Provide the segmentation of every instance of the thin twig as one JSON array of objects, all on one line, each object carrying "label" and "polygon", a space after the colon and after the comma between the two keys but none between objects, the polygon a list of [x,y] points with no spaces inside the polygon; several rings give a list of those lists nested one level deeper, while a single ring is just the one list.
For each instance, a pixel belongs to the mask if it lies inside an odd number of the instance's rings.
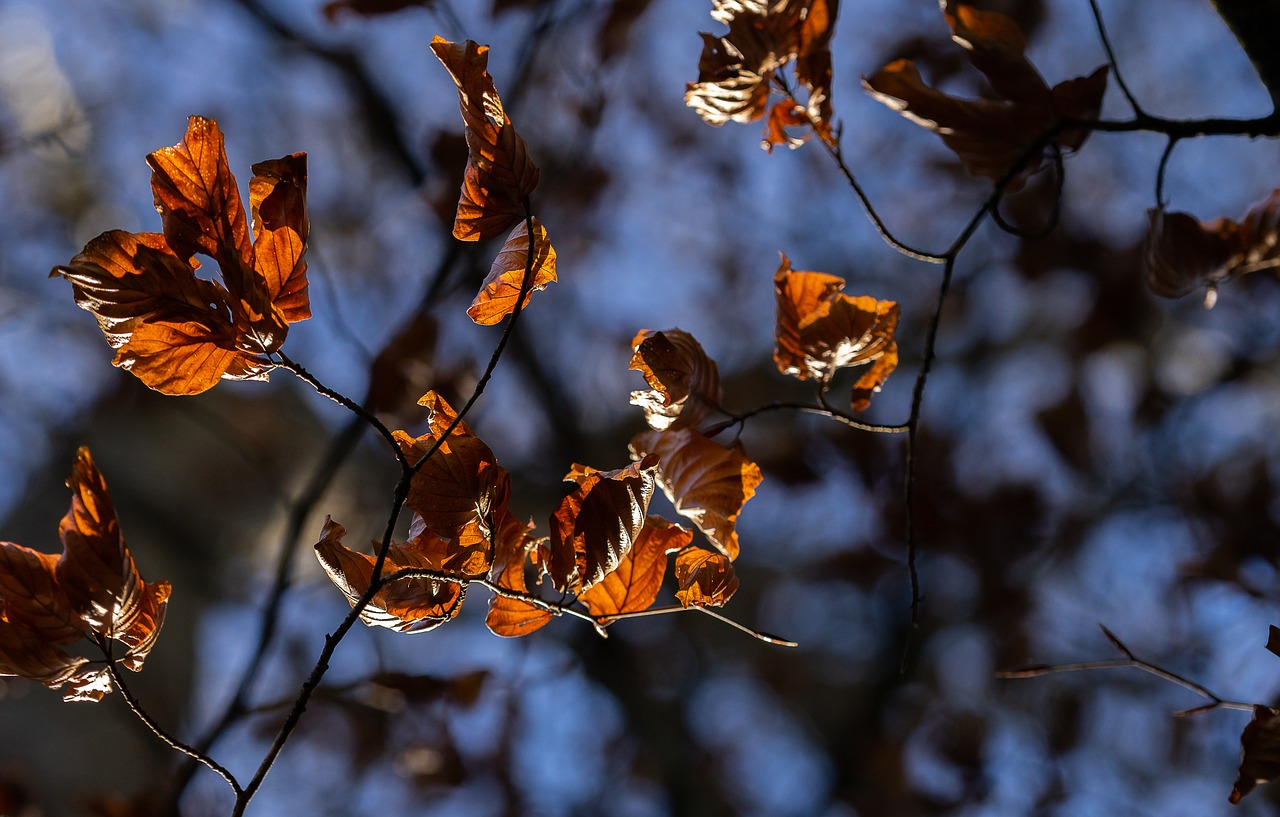
[{"label": "thin twig", "polygon": [[392,433],[381,420],[363,406],[320,382],[315,376],[282,352],[277,352],[280,361],[278,365],[294,374],[322,395],[337,403],[359,417],[376,430],[388,443],[397,459],[404,468],[408,466],[405,456]]},{"label": "thin twig", "polygon": [[1180,138],[1175,136],[1170,136],[1162,153],[1159,161],[1156,178],[1155,195],[1156,209],[1163,209],[1165,205],[1164,191],[1166,172],[1173,151]]},{"label": "thin twig", "polygon": [[743,425],[749,419],[760,414],[774,411],[787,410],[824,416],[859,430],[876,433],[896,434],[908,431],[907,425],[891,425],[866,423],[837,410],[830,406],[781,401],[775,401],[741,413],[725,412],[729,419],[725,422],[712,427],[712,431],[708,432],[706,436],[713,436],[730,427]]},{"label": "thin twig", "polygon": [[993,222],[1004,231],[1023,240],[1039,240],[1048,236],[1058,225],[1061,216],[1063,187],[1065,183],[1065,171],[1061,148],[1054,144],[1050,145],[1055,173],[1055,187],[1052,208],[1046,223],[1037,230],[1032,231],[1021,228],[1007,221],[1000,212],[999,201],[990,211]]},{"label": "thin twig", "polygon": [[1243,711],[1253,711],[1256,704],[1230,700],[1219,696],[1204,685],[1139,658],[1112,633],[1105,626],[1099,625],[1108,639],[1124,657],[1107,661],[1084,662],[1058,665],[1036,665],[997,672],[996,677],[1003,679],[1033,678],[1051,674],[1121,668],[1135,668],[1177,685],[1210,700],[1210,704],[1179,711],[1173,714],[1178,717],[1190,716],[1215,709],[1223,709]]},{"label": "thin twig", "polygon": [[132,693],[121,674],[115,659],[112,655],[111,644],[105,637],[99,637],[95,640],[106,660],[107,669],[112,681],[130,709],[143,725],[169,747],[199,762],[224,779],[238,798],[242,793],[241,786],[234,776],[226,769],[210,757],[185,744],[168,734],[157,722],[152,719]]},{"label": "thin twig", "polygon": [[1136,116],[1141,118],[1147,116],[1132,93],[1124,80],[1111,44],[1097,0],[1089,0],[1090,5],[1099,35],[1110,65],[1112,74],[1117,85],[1131,106]]}]

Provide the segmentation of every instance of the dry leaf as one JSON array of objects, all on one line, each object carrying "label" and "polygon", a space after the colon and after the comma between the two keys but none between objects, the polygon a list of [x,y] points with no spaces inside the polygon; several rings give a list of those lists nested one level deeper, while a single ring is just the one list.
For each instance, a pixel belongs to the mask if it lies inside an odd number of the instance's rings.
[{"label": "dry leaf", "polygon": [[1147,283],[1155,294],[1171,298],[1180,297],[1202,287],[1214,288],[1220,282],[1252,272],[1280,268],[1280,189],[1276,189],[1265,199],[1252,206],[1240,222],[1221,217],[1209,222],[1200,222],[1188,213],[1148,210],[1149,228],[1144,244],[1144,264]]},{"label": "dry leaf", "polygon": [[578,600],[585,604],[593,616],[606,619],[611,616],[648,609],[656,599],[666,572],[667,555],[685,548],[692,539],[692,532],[661,517],[648,516],[630,551],[614,570],[579,596]]},{"label": "dry leaf", "polygon": [[732,560],[740,553],[735,523],[744,504],[753,496],[762,479],[760,467],[747,459],[739,447],[726,448],[693,429],[684,428],[662,432],[648,431],[635,436],[629,444],[634,458],[655,454],[659,457],[658,484],[679,513],[692,521],[714,546]]},{"label": "dry leaf", "polygon": [[1280,775],[1280,719],[1276,711],[1258,704],[1254,709],[1254,718],[1244,729],[1241,736],[1242,756],[1238,778],[1229,797],[1229,802],[1236,804],[1259,784],[1266,783]]},{"label": "dry leaf", "polygon": [[[468,310],[468,314],[476,324],[494,325],[514,311],[529,263],[529,239],[527,222],[522,220],[512,231],[494,261],[481,289]],[[527,306],[534,291],[542,290],[557,280],[555,250],[549,242],[545,228],[536,219],[532,219],[534,227],[534,243],[535,254],[531,272],[533,279],[525,294],[521,309]]]},{"label": "dry leaf", "polygon": [[677,328],[664,331],[641,330],[631,342],[634,352],[629,368],[640,372],[652,389],[632,392],[630,402],[642,408],[651,427],[658,430],[699,425],[710,411],[718,409],[722,394],[717,365],[706,354],[693,336]]},{"label": "dry leaf", "polygon": [[682,606],[721,606],[728,601],[737,590],[739,583],[731,561],[726,555],[696,547],[689,547],[676,555],[675,572],[679,588],[676,595]]},{"label": "dry leaf", "polygon": [[[498,554],[493,565],[491,579],[501,587],[522,594],[529,594],[526,578],[526,567],[544,540],[534,539],[526,534],[533,524],[523,525],[509,516],[510,522],[503,525],[496,548]],[[519,637],[537,630],[550,621],[553,615],[549,610],[527,601],[495,594],[486,617],[486,624],[494,634],[505,637]]]}]

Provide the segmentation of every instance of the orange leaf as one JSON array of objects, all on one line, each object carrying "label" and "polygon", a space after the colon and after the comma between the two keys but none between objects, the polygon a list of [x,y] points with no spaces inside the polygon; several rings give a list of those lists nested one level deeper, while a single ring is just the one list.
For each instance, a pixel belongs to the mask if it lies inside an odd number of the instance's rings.
[{"label": "orange leaf", "polygon": [[626,557],[619,564],[616,569],[579,596],[578,600],[587,606],[592,615],[601,618],[648,609],[656,599],[666,571],[667,555],[686,547],[692,541],[692,532],[661,517],[649,516]]},{"label": "orange leaf", "polygon": [[70,656],[55,646],[83,638],[116,640],[126,645],[125,667],[140,670],[162,627],[170,591],[168,582],[144,583],[122,538],[107,486],[86,448],[81,448],[68,484],[73,492],[72,505],[58,527],[64,550],[59,558],[14,544],[0,541],[0,673],[31,678],[55,689],[70,683],[66,700],[98,700],[112,688],[105,668],[88,669],[84,658]]},{"label": "orange leaf", "polygon": [[1229,803],[1237,804],[1259,784],[1268,782],[1280,775],[1280,718],[1276,711],[1258,704],[1254,709],[1254,718],[1244,729],[1241,737],[1242,757],[1237,780],[1229,797]]},{"label": "orange leaf", "polygon": [[[466,585],[461,582],[431,577],[408,577],[389,582],[375,593],[359,616],[366,625],[386,627],[400,632],[415,633],[431,630],[458,614],[466,594]],[[327,517],[320,539],[315,546],[318,559],[330,578],[354,606],[370,585],[375,557],[349,549],[340,543],[346,532],[344,528]],[[391,544],[381,574],[386,577],[400,570],[418,568],[444,574],[440,560],[424,550],[418,538],[402,545]]]},{"label": "orange leaf", "polygon": [[[526,635],[540,628],[550,621],[553,615],[549,610],[527,601],[495,594],[486,617],[486,624],[494,634],[504,637],[517,637]],[[509,555],[495,580],[499,586],[511,591],[524,594],[528,594],[525,571],[529,555],[536,551],[537,542],[524,537],[522,531],[518,546]]]},{"label": "orange leaf", "polygon": [[629,551],[644,522],[647,507],[653,492],[657,457],[647,457],[622,469],[603,471],[575,464],[565,480],[578,482],[578,488],[564,499],[551,518],[549,572],[557,591],[580,593],[597,583],[616,568]]},{"label": "orange leaf", "polygon": [[430,459],[419,468],[412,478],[406,506],[422,517],[426,527],[444,539],[454,539],[470,526],[476,525],[485,537],[489,535],[494,517],[504,509],[509,496],[510,479],[507,471],[498,465],[491,449],[470,431],[466,423],[459,423],[444,441],[436,445],[456,418],[456,412],[433,390],[420,399],[418,404],[428,408],[431,432],[417,438],[397,429],[394,435],[409,463],[414,466],[434,447]]},{"label": "orange leaf", "polygon": [[433,38],[431,48],[451,75],[457,87],[469,151],[469,159],[453,231],[455,238],[468,241],[484,240],[500,235],[526,214],[525,201],[538,183],[539,172],[529,156],[527,145],[516,132],[504,110],[487,68],[488,46],[481,46],[470,40],[460,43],[451,43],[438,36]]},{"label": "orange leaf", "polygon": [[1165,297],[1180,297],[1204,286],[1215,287],[1219,282],[1258,270],[1273,269],[1280,258],[1280,189],[1276,189],[1265,199],[1252,206],[1239,223],[1221,216],[1210,222],[1200,222],[1187,213],[1148,210],[1149,227],[1144,246],[1144,264],[1147,283],[1155,294]]},{"label": "orange leaf", "polygon": [[698,425],[712,409],[717,409],[723,396],[717,366],[706,354],[693,336],[678,329],[662,331],[641,330],[632,341],[634,352],[628,368],[641,372],[651,389],[631,392],[631,403],[642,408],[651,427],[658,430]]},{"label": "orange leaf", "polygon": [[660,460],[657,479],[661,488],[680,514],[693,522],[714,546],[732,560],[739,554],[736,521],[744,505],[754,494],[762,479],[760,467],[747,459],[739,448],[725,448],[694,429],[684,428],[661,432],[647,431],[635,436],[630,445],[633,457],[656,454]]},{"label": "orange leaf", "polygon": [[[955,42],[965,49],[970,62],[983,73],[1001,99],[957,99],[928,86],[910,60],[896,60],[872,76],[863,78],[863,87],[875,98],[920,125],[938,133],[949,148],[955,152],[970,173],[998,180],[1021,162],[1035,141],[1062,119],[1097,119],[1106,85],[1107,67],[1100,67],[1089,76],[1072,79],[1050,88],[1025,56],[1025,39],[1015,23],[1003,14],[976,10],[969,6],[945,0],[941,6]],[[1065,150],[1077,150],[1088,135],[1088,130],[1064,131],[1053,138],[1051,144]],[[1029,158],[1007,188],[1015,191],[1043,163],[1044,151]]]},{"label": "orange leaf", "polygon": [[784,254],[774,278],[777,310],[775,361],[780,371],[801,379],[817,378],[825,388],[838,368],[873,363],[853,388],[852,407],[859,412],[867,407],[873,394],[897,365],[897,349],[894,337],[899,311],[896,303],[866,296],[852,297],[842,294],[844,279],[823,273],[793,270]]},{"label": "orange leaf", "polygon": [[556,252],[547,239],[546,230],[536,219],[532,219],[534,227],[534,243],[535,254],[532,267],[529,266],[529,236],[526,222],[522,220],[512,231],[494,261],[481,289],[468,310],[468,314],[476,324],[494,325],[513,312],[527,271],[531,272],[533,280],[525,294],[521,308],[527,307],[533,292],[544,289],[556,280]]},{"label": "orange leaf", "polygon": [[[110,346],[118,350],[112,364],[133,373],[149,387],[167,394],[195,394],[209,389],[221,379],[265,379],[273,364],[268,356],[282,346],[289,324],[310,316],[303,256],[307,237],[305,202],[305,157],[300,154],[256,165],[250,194],[258,240],[251,245],[245,216],[233,176],[227,166],[222,135],[214,121],[192,116],[182,143],[150,154],[156,205],[162,215],[164,234],[111,231],[94,238],[67,266],[55,267],[52,273],[70,280],[77,305],[94,314]],[[222,284],[197,277],[197,251],[217,260]]]},{"label": "orange leaf", "polygon": [[732,597],[739,585],[731,560],[724,554],[706,550],[695,546],[680,551],[676,558],[675,573],[679,589],[675,595],[682,606],[721,606]]}]

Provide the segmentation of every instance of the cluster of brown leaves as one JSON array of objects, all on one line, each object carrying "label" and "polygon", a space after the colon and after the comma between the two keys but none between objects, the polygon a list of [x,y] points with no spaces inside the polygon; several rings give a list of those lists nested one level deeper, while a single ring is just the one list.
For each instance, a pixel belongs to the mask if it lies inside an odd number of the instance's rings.
[{"label": "cluster of brown leaves", "polygon": [[[273,364],[271,357],[283,344],[290,324],[310,317],[305,252],[309,229],[306,205],[306,154],[299,153],[253,165],[250,186],[253,240],[236,183],[226,159],[223,136],[215,121],[192,116],[182,142],[149,154],[155,207],[161,213],[163,233],[131,233],[114,229],[95,238],[68,264],[52,271],[71,281],[77,305],[94,314],[109,344],[117,350],[112,364],[132,372],[149,387],[168,394],[193,394],[205,391],[222,379],[265,379]],[[217,261],[222,283],[197,277],[197,252]]]},{"label": "cluster of brown leaves", "polygon": [[[1026,42],[1020,29],[1010,18],[995,12],[981,11],[952,0],[941,0],[941,8],[952,32],[952,39],[964,49],[970,62],[986,76],[998,99],[959,99],[928,86],[911,60],[898,59],[863,81],[864,88],[877,99],[922,126],[937,133],[971,173],[996,180],[1023,164],[1008,186],[1014,191],[1043,163],[1044,153],[1028,155],[1035,143],[1063,120],[1086,121],[1097,119],[1106,85],[1107,67],[1101,66],[1088,76],[1067,80],[1050,88],[1025,55]],[[1090,131],[1075,127],[1055,134],[1045,149],[1077,150]]]},{"label": "cluster of brown leaves", "polygon": [[[1219,282],[1250,272],[1280,268],[1280,190],[1276,189],[1264,200],[1254,205],[1238,223],[1222,216],[1210,222],[1202,222],[1187,213],[1148,210],[1149,227],[1144,246],[1145,277],[1151,290],[1158,295],[1171,298],[1180,297],[1202,287],[1208,287],[1211,294]],[[1205,302],[1212,305],[1212,294]]]},{"label": "cluster of brown leaves", "polygon": [[87,448],[80,448],[68,484],[73,494],[70,508],[58,527],[63,550],[60,556],[40,552],[12,543],[0,542],[0,674],[27,677],[55,690],[68,684],[65,700],[99,701],[112,687],[109,668],[101,662],[68,653],[63,647],[85,638],[103,647],[109,640],[121,643],[127,652],[119,661],[133,671],[140,670],[162,627],[171,588],[168,582],[145,583],[139,574],[122,537],[105,480],[94,464]]},{"label": "cluster of brown leaves", "polygon": [[[701,32],[703,42],[698,81],[688,84],[684,101],[708,123],[719,127],[729,121],[750,123],[769,113],[762,145],[769,151],[774,145],[800,146],[809,136],[792,136],[788,128],[809,128],[828,144],[836,144],[830,95],[832,76],[830,43],[838,8],[838,0],[714,0],[713,18],[730,28],[723,37]],[[779,72],[788,63],[794,63],[795,79],[807,89],[807,103],[802,105],[795,99]],[[777,89],[783,96],[770,107],[770,95]]]}]

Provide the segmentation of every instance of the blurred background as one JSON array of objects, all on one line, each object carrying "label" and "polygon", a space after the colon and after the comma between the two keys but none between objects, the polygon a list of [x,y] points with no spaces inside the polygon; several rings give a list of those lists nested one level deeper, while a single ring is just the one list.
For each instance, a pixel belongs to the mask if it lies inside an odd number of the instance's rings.
[{"label": "blurred background", "polygon": [[[696,614],[621,622],[604,638],[566,619],[518,641],[487,632],[480,589],[450,625],[417,637],[358,627],[344,642],[317,698],[250,809],[251,815],[346,814],[885,817],[896,815],[1260,815],[1280,812],[1269,787],[1227,806],[1247,714],[1222,710],[1176,720],[1171,713],[1206,701],[1130,669],[1002,682],[999,668],[1115,657],[1100,622],[1141,656],[1236,700],[1273,702],[1280,665],[1263,647],[1279,601],[1280,291],[1266,273],[1225,285],[1215,309],[1153,297],[1144,286],[1139,253],[1163,138],[1096,134],[1068,161],[1060,225],[1046,239],[1026,242],[986,225],[964,251],[945,311],[920,434],[919,561],[924,597],[921,625],[911,636],[903,505],[904,441],[779,411],[751,419],[741,439],[766,476],[741,518],[740,591],[724,611],[745,624],[800,641],[798,649],[774,648]],[[223,383],[201,397],[163,398],[109,365],[111,352],[64,282],[45,277],[102,230],[159,231],[144,155],[180,140],[190,113],[218,119],[243,187],[250,163],[303,150],[310,156],[312,320],[292,327],[286,351],[327,384],[360,400],[381,353],[388,424],[422,431],[399,395],[468,395],[500,332],[472,324],[464,313],[498,246],[461,247],[449,234],[466,153],[454,87],[426,45],[433,34],[491,44],[490,73],[543,175],[533,203],[558,252],[560,282],[536,296],[470,424],[514,475],[513,510],[544,527],[571,462],[616,469],[644,418],[627,398],[643,381],[626,367],[637,330],[682,327],[718,362],[732,411],[811,395],[773,366],[773,275],[781,251],[798,267],[845,276],[849,293],[899,301],[901,365],[866,414],[875,423],[904,421],[941,270],[901,257],[879,240],[835,166],[817,145],[763,153],[760,124],[709,128],[681,100],[697,73],[701,31],[723,32],[702,0],[444,0],[374,18],[306,0],[0,0],[0,538],[55,552],[74,449],[87,443],[109,482],[129,545],[145,578],[175,585],[164,635],[132,687],[156,719],[189,741],[204,736],[228,704],[258,638],[261,609],[283,554],[296,569],[270,650],[248,691],[248,710],[210,749],[236,775],[251,776],[324,641],[349,608],[309,553],[327,513],[348,527],[351,546],[381,536],[397,471],[379,440],[352,433],[348,414],[283,372],[267,383]],[[975,96],[984,89],[930,0],[844,0],[834,39],[834,106],[848,160],[891,228],[911,244],[945,248],[989,193],[933,136],[862,94],[858,77],[906,55],[947,90]],[[67,704],[37,684],[0,678],[0,815],[225,815],[232,799],[224,783],[148,735],[115,694],[99,705]],[[1145,109],[1164,116],[1263,116],[1271,103],[1207,0],[1111,1],[1103,9],[1123,73]],[[1219,138],[1180,143],[1166,174],[1170,209],[1236,219],[1280,182],[1280,148],[1272,141]],[[1106,60],[1086,1],[984,3],[1014,16],[1028,36],[1030,57],[1050,83],[1087,74]],[[1006,217],[1033,228],[1051,213],[1056,184],[1044,173],[1004,205]],[[1132,114],[1112,86],[1103,116]]]}]

